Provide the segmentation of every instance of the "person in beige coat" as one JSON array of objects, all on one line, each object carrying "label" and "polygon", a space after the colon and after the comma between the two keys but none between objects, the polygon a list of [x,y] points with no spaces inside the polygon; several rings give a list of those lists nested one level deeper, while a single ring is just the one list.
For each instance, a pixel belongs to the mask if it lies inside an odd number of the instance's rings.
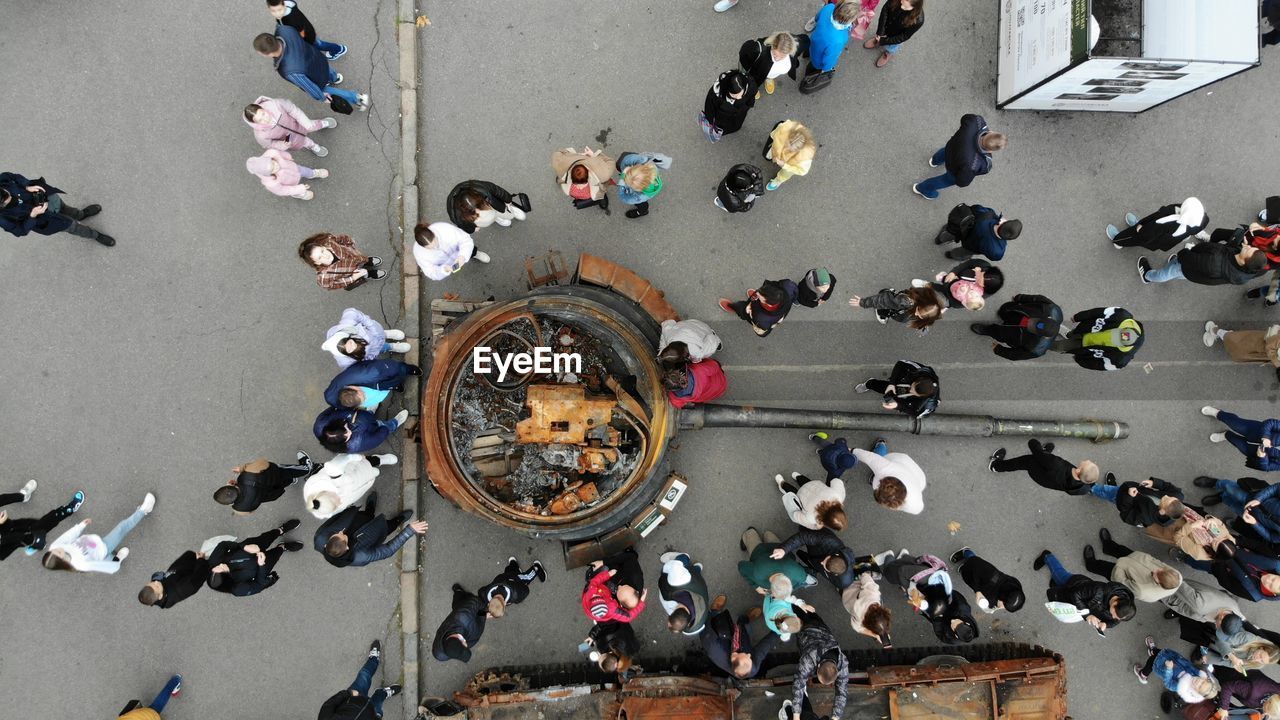
[{"label": "person in beige coat", "polygon": [[555,151],[551,158],[551,165],[557,182],[563,191],[571,200],[575,208],[582,209],[598,205],[607,215],[609,211],[608,188],[614,173],[614,159],[600,151],[585,146],[581,152],[571,147]]},{"label": "person in beige coat", "polygon": [[1193,559],[1205,562],[1211,561],[1225,543],[1231,548],[1220,552],[1234,553],[1236,542],[1225,524],[1218,518],[1211,516],[1203,516],[1188,506],[1183,516],[1167,525],[1153,525],[1145,528],[1146,534],[1159,541],[1176,547]]},{"label": "person in beige coat", "polygon": [[1184,578],[1176,569],[1147,553],[1133,550],[1113,540],[1108,529],[1103,528],[1099,531],[1103,552],[1118,559],[1113,563],[1097,559],[1093,546],[1087,544],[1084,550],[1085,567],[1088,571],[1124,585],[1132,591],[1136,600],[1143,602],[1159,602],[1174,594],[1182,584]]},{"label": "person in beige coat", "polygon": [[397,456],[389,454],[365,456],[359,454],[343,453],[326,462],[318,473],[309,478],[304,485],[303,491],[306,504],[312,515],[321,520],[328,519],[360,500],[373,486],[380,472],[379,467],[398,463]]},{"label": "person in beige coat", "polygon": [[870,572],[863,572],[841,594],[842,603],[850,614],[852,627],[859,633],[875,639],[880,643],[883,649],[892,648],[891,631],[891,612],[882,604],[880,589]]},{"label": "person in beige coat", "polygon": [[1280,325],[1274,325],[1264,330],[1226,330],[1211,320],[1206,322],[1203,340],[1206,347],[1213,347],[1217,341],[1221,340],[1231,360],[1238,363],[1270,364],[1277,369],[1277,376],[1280,377]]},{"label": "person in beige coat", "polygon": [[766,190],[771,191],[777,190],[781,185],[792,177],[807,175],[811,167],[817,148],[817,144],[811,131],[805,125],[793,120],[784,120],[775,125],[764,145],[763,154],[764,158],[775,163],[779,168],[774,178],[766,184]]}]

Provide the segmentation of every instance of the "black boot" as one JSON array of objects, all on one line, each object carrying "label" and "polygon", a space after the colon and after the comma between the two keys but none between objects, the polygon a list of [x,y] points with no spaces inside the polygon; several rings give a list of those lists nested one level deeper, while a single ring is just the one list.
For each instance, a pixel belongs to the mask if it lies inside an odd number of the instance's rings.
[{"label": "black boot", "polygon": [[1041,552],[1035,559],[1033,562],[1033,569],[1037,571],[1043,569],[1046,565],[1048,557],[1052,554],[1051,551],[1046,549]]},{"label": "black boot", "polygon": [[1218,493],[1213,493],[1203,497],[1200,504],[1207,507],[1220,504],[1222,501],[1222,496]]},{"label": "black boot", "polygon": [[1197,487],[1204,488],[1212,488],[1216,487],[1217,479],[1206,476],[1198,476],[1193,480],[1193,484]]},{"label": "black boot", "polygon": [[90,204],[81,211],[81,217],[77,219],[86,219],[94,216],[98,214],[103,210],[100,204]]}]

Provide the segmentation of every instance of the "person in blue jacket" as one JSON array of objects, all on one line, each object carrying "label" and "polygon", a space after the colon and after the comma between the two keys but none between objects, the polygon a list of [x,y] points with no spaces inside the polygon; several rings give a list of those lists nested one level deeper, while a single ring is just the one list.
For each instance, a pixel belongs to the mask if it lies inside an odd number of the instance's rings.
[{"label": "person in blue jacket", "polygon": [[839,59],[849,40],[853,23],[860,9],[859,2],[845,1],[838,4],[827,4],[822,7],[814,19],[815,26],[810,35],[809,62],[805,74],[806,78],[819,74],[833,71],[837,66]]},{"label": "person in blue jacket", "polygon": [[1280,419],[1273,418],[1262,421],[1245,419],[1232,413],[1220,410],[1211,406],[1203,406],[1201,413],[1220,421],[1228,428],[1227,432],[1212,433],[1209,438],[1212,443],[1228,442],[1246,457],[1246,467],[1266,472],[1280,470]]},{"label": "person in blue jacket", "polygon": [[369,103],[368,95],[336,87],[343,82],[343,76],[330,68],[325,53],[304,39],[295,28],[285,25],[277,25],[274,35],[263,32],[254,38],[253,47],[259,54],[273,59],[277,71],[280,76],[298,87],[317,101],[331,101],[334,96],[342,98],[359,110],[367,110]]},{"label": "person in blue jacket", "polygon": [[670,169],[673,158],[659,153],[651,153],[623,152],[615,163],[618,174],[615,178],[620,201],[633,207],[625,212],[627,218],[634,219],[647,215],[649,211],[649,201],[662,190],[664,183],[657,169]]},{"label": "person in blue jacket", "polygon": [[409,414],[408,410],[401,410],[393,419],[385,421],[379,420],[370,412],[364,410],[329,407],[318,415],[313,426],[313,433],[322,446],[334,453],[365,453],[376,448],[386,441],[407,419]]},{"label": "person in blue jacket", "polygon": [[993,261],[999,261],[1004,257],[1009,241],[1019,238],[1024,225],[1017,219],[1007,219],[994,209],[979,205],[961,205],[951,211],[958,221],[949,216],[947,225],[937,237],[938,243],[949,242],[958,243],[961,247],[946,251],[945,257],[956,260],[965,260],[975,255],[981,255]]},{"label": "person in blue jacket", "polygon": [[80,237],[92,239],[105,246],[115,246],[115,240],[110,236],[83,225],[78,222],[98,214],[103,209],[97,204],[92,204],[80,209],[68,205],[59,197],[63,191],[47,183],[42,177],[32,181],[20,174],[4,172],[0,174],[0,228],[17,237],[22,237],[33,231],[46,236],[64,232]]},{"label": "person in blue jacket", "polygon": [[808,439],[818,447],[817,451],[820,462],[827,473],[827,480],[842,479],[843,473],[857,465],[857,459],[850,449],[845,438],[838,438],[831,441],[829,433],[818,431],[809,435]]},{"label": "person in blue jacket", "polygon": [[394,390],[402,390],[405,377],[421,375],[421,368],[395,360],[368,360],[354,363],[334,377],[324,393],[325,400],[332,407],[375,411],[379,404]]},{"label": "person in blue jacket", "polygon": [[929,160],[930,166],[936,168],[945,165],[943,174],[922,181],[912,186],[913,192],[929,200],[938,199],[940,189],[954,186],[967,187],[977,176],[987,174],[992,168],[992,153],[1007,146],[1007,139],[1004,134],[990,131],[984,117],[974,114],[967,114],[962,117],[960,126],[944,147],[936,151]]}]

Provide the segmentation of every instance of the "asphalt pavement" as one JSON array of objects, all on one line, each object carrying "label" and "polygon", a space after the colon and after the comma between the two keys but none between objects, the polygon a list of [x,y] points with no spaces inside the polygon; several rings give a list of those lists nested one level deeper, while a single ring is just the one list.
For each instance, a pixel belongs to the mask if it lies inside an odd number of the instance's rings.
[{"label": "asphalt pavement", "polygon": [[[1131,439],[1107,445],[1058,440],[1058,452],[1071,460],[1093,457],[1123,480],[1156,475],[1190,487],[1193,476],[1249,474],[1233,449],[1206,441],[1215,424],[1197,412],[1208,401],[1256,418],[1273,415],[1278,385],[1267,367],[1235,365],[1199,341],[1205,319],[1259,328],[1276,319],[1275,311],[1244,300],[1241,289],[1138,283],[1135,250],[1113,250],[1103,227],[1196,194],[1218,228],[1248,221],[1280,183],[1280,174],[1265,151],[1278,139],[1262,108],[1278,76],[1273,54],[1260,67],[1141,115],[1005,112],[995,109],[997,3],[929,3],[926,25],[884,70],[872,67],[877,54],[850,43],[830,89],[803,97],[790,82],[757,102],[742,131],[710,146],[695,123],[706,91],[720,72],[736,67],[739,44],[781,29],[798,31],[818,3],[746,0],[728,14],[714,14],[709,1],[647,2],[534,1],[494,8],[477,4],[425,2],[420,10],[432,23],[421,31],[422,217],[443,220],[445,195],[456,182],[477,177],[530,195],[534,209],[527,222],[480,231],[476,245],[494,258],[440,283],[423,282],[424,302],[449,291],[467,300],[510,296],[525,289],[523,259],[557,249],[568,259],[587,251],[623,264],[655,283],[682,315],[709,321],[725,341],[720,358],[731,382],[723,402],[874,411],[873,398],[853,395],[852,386],[906,356],[932,365],[942,374],[943,412],[975,412],[1006,417],[1115,419],[1131,424]],[[999,445],[1017,453],[1021,441],[888,436],[890,448],[910,453],[929,474],[925,513],[912,518],[875,507],[858,468],[848,474],[851,527],[842,536],[859,553],[905,548],[944,555],[967,544],[1022,580],[1030,601],[1019,614],[979,617],[983,640],[1038,642],[1067,656],[1071,713],[1078,720],[1159,717],[1156,686],[1138,686],[1128,668],[1143,657],[1144,634],[1178,647],[1176,626],[1151,605],[1103,639],[1084,628],[1055,623],[1038,604],[1049,578],[1029,567],[1041,548],[1052,547],[1070,567],[1082,572],[1081,550],[1105,523],[1121,541],[1164,557],[1165,549],[1148,541],[1097,500],[1049,493],[1020,476],[988,474],[986,458]],[[1001,265],[1008,279],[1000,301],[1017,292],[1046,293],[1069,313],[1102,305],[1126,306],[1146,325],[1148,338],[1137,360],[1123,372],[1104,374],[1076,368],[1063,355],[1015,365],[996,357],[966,326],[995,314],[952,311],[925,337],[846,307],[847,298],[928,276],[952,265],[930,241],[954,202],[991,205],[1027,225]],[[672,546],[703,562],[712,593],[726,592],[736,612],[757,600],[736,573],[738,534],[748,525],[789,532],[772,480],[774,473],[821,471],[802,431],[717,429],[680,434],[672,465],[692,482],[678,510],[640,547],[653,588],[661,551]],[[484,667],[575,661],[589,625],[578,606],[581,571],[558,571],[501,621],[492,621],[470,664],[423,662],[423,693],[447,696]],[[473,588],[488,581],[512,554],[557,564],[559,545],[529,540],[469,517],[430,496],[422,641],[425,659],[455,580]],[[573,210],[552,179],[548,158],[555,149],[588,144],[615,155],[627,150],[664,152],[675,159],[649,217],[628,221],[615,199],[612,215]],[[786,117],[805,122],[821,144],[811,172],[761,199],[749,214],[727,215],[711,205],[716,183],[733,163],[755,162],[770,127]],[[716,307],[717,296],[737,297],[766,278],[795,277],[822,264],[839,278],[833,302],[816,310],[799,309],[766,340]],[[992,173],[931,203],[910,193],[910,184],[932,174],[926,161],[970,111],[1010,137]],[[667,657],[692,644],[670,635],[656,606],[636,622],[650,654]],[[935,644],[930,628],[888,591],[898,647]],[[848,646],[861,646],[833,592],[818,587],[808,593]],[[1250,620],[1280,627],[1280,612],[1250,603]],[[870,444],[872,436],[851,435],[850,443]]]}]

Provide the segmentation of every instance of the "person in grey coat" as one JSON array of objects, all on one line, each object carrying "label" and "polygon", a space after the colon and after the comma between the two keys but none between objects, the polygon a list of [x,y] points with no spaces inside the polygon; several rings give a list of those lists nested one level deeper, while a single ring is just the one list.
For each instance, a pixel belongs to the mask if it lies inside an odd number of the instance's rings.
[{"label": "person in grey coat", "polygon": [[1180,616],[1199,622],[1213,622],[1220,612],[1224,610],[1243,617],[1237,598],[1225,591],[1189,577],[1184,577],[1182,584],[1174,593],[1160,601],[1168,608],[1164,613],[1166,620]]},{"label": "person in grey coat", "polygon": [[821,685],[834,685],[834,700],[830,720],[840,720],[847,702],[847,688],[849,672],[849,663],[833,633],[817,614],[796,609],[803,625],[796,636],[800,654],[793,683],[792,720],[801,720],[799,709],[803,707],[807,686],[810,680],[816,678]]}]

